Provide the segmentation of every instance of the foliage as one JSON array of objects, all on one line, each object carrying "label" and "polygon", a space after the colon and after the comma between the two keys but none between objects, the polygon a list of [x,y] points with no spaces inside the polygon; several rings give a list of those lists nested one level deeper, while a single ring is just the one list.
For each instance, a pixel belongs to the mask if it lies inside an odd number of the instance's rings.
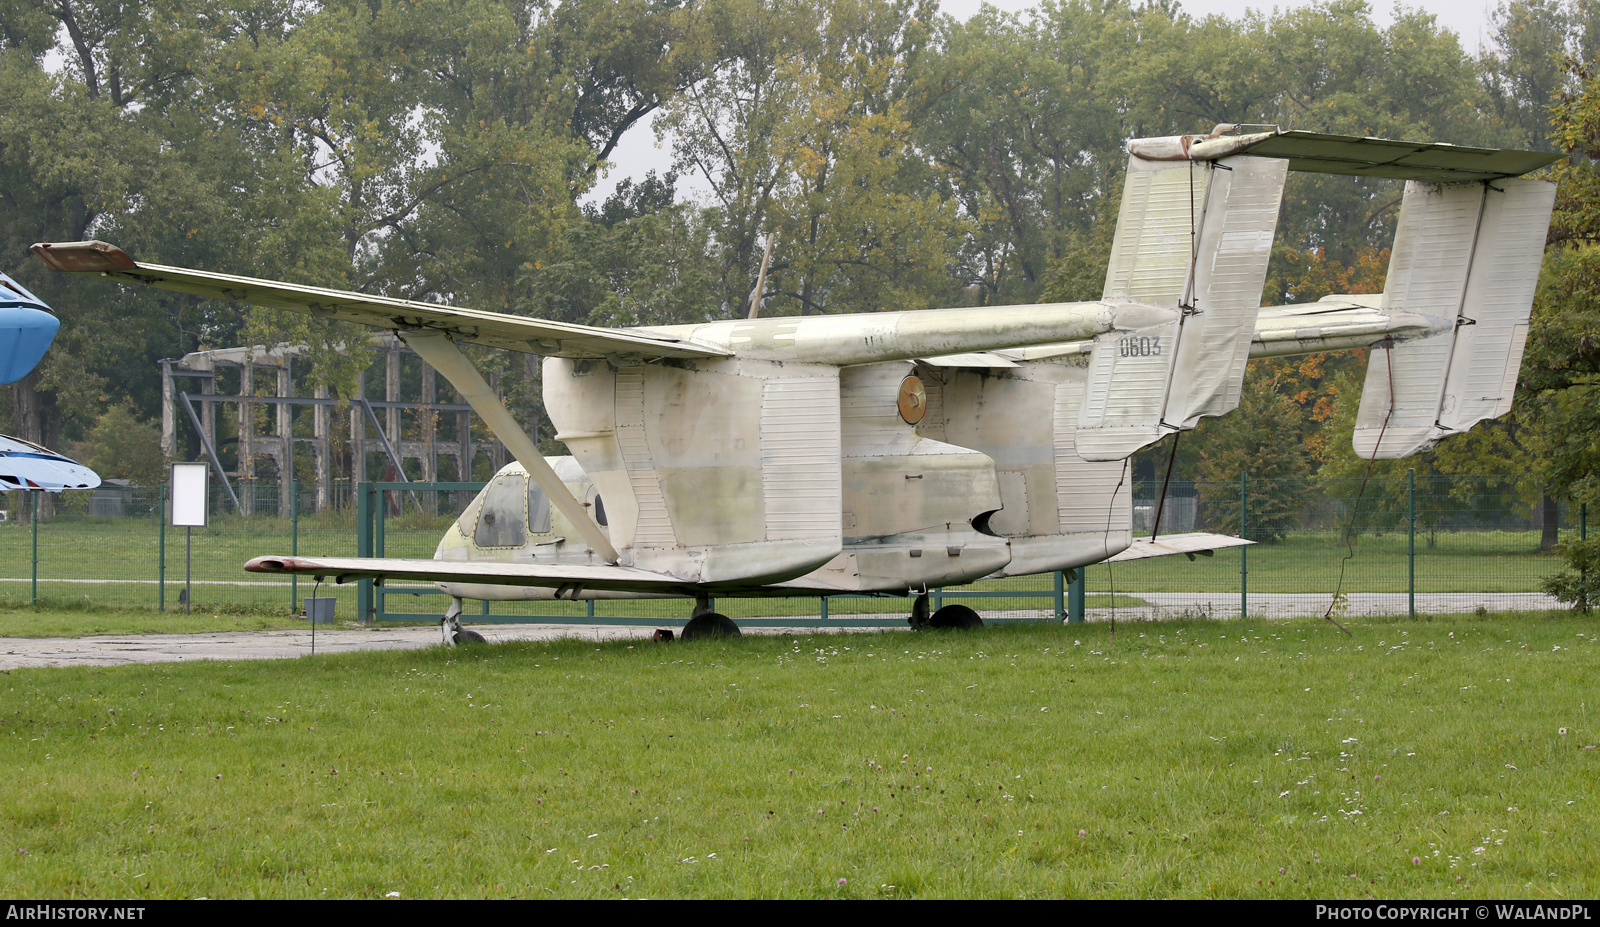
[{"label": "foliage", "polygon": [[155,425],[140,421],[129,404],[123,403],[111,407],[97,419],[86,440],[76,448],[80,460],[98,473],[103,479],[118,478],[130,480],[133,484],[144,487],[155,487],[167,479],[167,462],[161,450],[159,430]]},{"label": "foliage", "polygon": [[1201,478],[1200,501],[1206,508],[1208,522],[1224,533],[1237,534],[1240,530],[1238,476],[1247,473],[1245,490],[1248,508],[1243,537],[1268,543],[1281,540],[1296,523],[1303,507],[1304,490],[1298,482],[1310,476],[1310,469],[1296,430],[1298,419],[1293,404],[1262,377],[1247,375],[1238,409],[1226,416],[1204,422],[1197,431],[1205,430],[1199,464]]},{"label": "foliage", "polygon": [[1571,540],[1562,543],[1557,551],[1568,566],[1548,576],[1541,583],[1542,589],[1563,603],[1568,603],[1583,612],[1588,612],[1593,605],[1600,604],[1600,538],[1584,540]]}]

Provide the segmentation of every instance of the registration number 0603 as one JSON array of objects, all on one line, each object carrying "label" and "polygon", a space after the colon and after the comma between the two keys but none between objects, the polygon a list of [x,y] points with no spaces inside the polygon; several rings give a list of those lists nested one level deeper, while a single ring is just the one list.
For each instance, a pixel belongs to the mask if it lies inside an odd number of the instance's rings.
[{"label": "registration number 0603", "polygon": [[1122,337],[1118,343],[1118,357],[1143,357],[1158,356],[1162,354],[1161,338],[1157,336],[1140,336],[1135,335]]}]

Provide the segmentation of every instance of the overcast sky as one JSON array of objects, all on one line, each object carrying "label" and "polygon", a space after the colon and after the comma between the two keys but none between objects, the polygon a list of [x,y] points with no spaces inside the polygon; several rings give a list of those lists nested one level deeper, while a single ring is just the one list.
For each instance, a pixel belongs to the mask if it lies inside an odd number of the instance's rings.
[{"label": "overcast sky", "polygon": [[[664,143],[658,148],[652,127],[640,125],[622,139],[612,158],[615,165],[583,201],[597,203],[603,201],[624,177],[642,178],[652,168],[663,174],[671,163],[670,145]],[[1458,34],[1463,48],[1470,54],[1475,53],[1487,37],[1493,4],[1487,0],[1414,0],[1403,5],[1409,8],[1420,8],[1436,16],[1440,25]],[[1217,14],[1236,19],[1250,9],[1265,11],[1311,6],[1310,0],[1282,0],[1272,3],[1253,2],[1249,0],[1181,0],[1182,8],[1196,18]],[[961,20],[969,19],[984,3],[980,0],[941,0],[942,11]],[[1371,3],[1376,23],[1385,29],[1393,22],[1395,3]],[[986,4],[1010,12],[1020,12],[1037,6],[1037,0],[991,0]],[[706,190],[694,178],[684,177],[678,183],[679,194],[701,200]]]}]

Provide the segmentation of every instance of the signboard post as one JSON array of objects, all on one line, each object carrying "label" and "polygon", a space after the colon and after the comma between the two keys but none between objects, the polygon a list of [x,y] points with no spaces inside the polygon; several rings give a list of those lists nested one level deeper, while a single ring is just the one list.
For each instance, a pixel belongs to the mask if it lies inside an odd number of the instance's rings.
[{"label": "signboard post", "polygon": [[208,525],[209,471],[206,463],[182,463],[176,462],[171,465],[172,498],[169,522],[173,527],[186,527],[185,578],[185,615],[190,613],[192,602],[192,583],[191,574],[192,552],[192,527],[204,527]]}]

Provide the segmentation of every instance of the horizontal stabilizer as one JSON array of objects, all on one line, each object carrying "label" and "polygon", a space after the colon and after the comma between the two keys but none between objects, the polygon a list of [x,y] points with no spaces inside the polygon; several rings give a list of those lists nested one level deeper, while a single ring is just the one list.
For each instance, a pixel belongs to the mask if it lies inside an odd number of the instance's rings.
[{"label": "horizontal stabilizer", "polygon": [[1222,134],[1242,127],[1224,124],[1206,136],[1194,135],[1133,139],[1127,145],[1130,154],[1153,161],[1212,161],[1239,154],[1286,160],[1290,171],[1424,181],[1432,183],[1459,183],[1487,181],[1520,176],[1548,165],[1562,156],[1554,153],[1509,149],[1489,149],[1433,143],[1338,135],[1266,127],[1268,131],[1234,135]]},{"label": "horizontal stabilizer", "polygon": [[1127,549],[1108,559],[1112,562],[1116,562],[1182,554],[1193,560],[1196,555],[1208,556],[1219,549],[1252,545],[1256,542],[1232,536],[1208,533],[1183,533],[1160,536],[1156,539],[1144,538],[1135,538]]},{"label": "horizontal stabilizer", "polygon": [[292,556],[264,556],[246,562],[245,570],[250,572],[325,576],[342,583],[355,579],[399,579],[427,582],[533,586],[559,589],[662,593],[682,591],[691,596],[697,584],[645,570],[615,565],[572,565],[381,558],[319,558]]},{"label": "horizontal stabilizer", "polygon": [[1442,438],[1509,412],[1517,380],[1555,192],[1553,183],[1512,178],[1489,184],[1407,184],[1385,289],[1384,310],[1453,322],[1437,334],[1406,340],[1389,339],[1373,346],[1353,439],[1354,450],[1363,458],[1400,458],[1426,449]]}]

